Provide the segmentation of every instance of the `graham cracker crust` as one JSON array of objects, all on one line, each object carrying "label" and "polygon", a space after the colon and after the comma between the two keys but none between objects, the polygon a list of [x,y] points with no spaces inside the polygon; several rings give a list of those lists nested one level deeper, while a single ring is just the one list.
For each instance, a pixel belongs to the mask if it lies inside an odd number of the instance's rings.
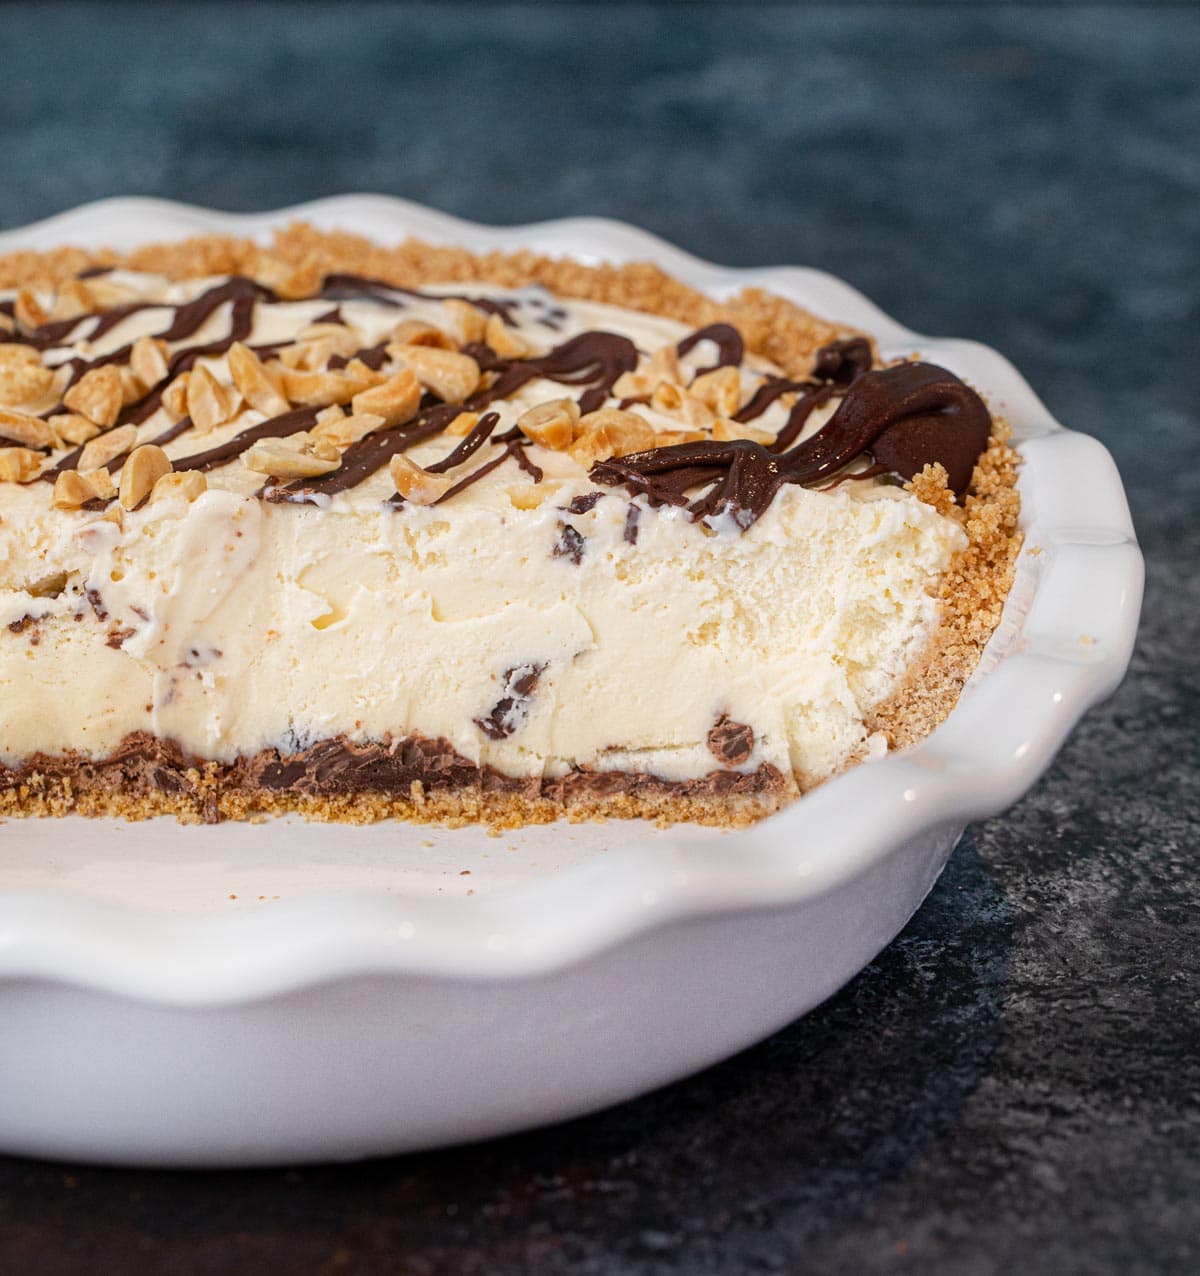
[{"label": "graham cracker crust", "polygon": [[[719,303],[673,278],[650,262],[591,266],[525,251],[481,254],[411,239],[389,248],[345,232],[324,232],[296,222],[277,233],[269,247],[232,236],[210,235],[140,247],[128,253],[71,248],[0,255],[0,288],[63,282],[92,267],[113,266],[160,273],[174,279],[226,274],[247,274],[291,296],[316,287],[324,273],[348,272],[407,286],[475,280],[515,287],[537,282],[564,296],[598,301],[669,317],[697,327],[723,321],[739,327],[748,351],[769,358],[792,377],[805,377],[820,346],[859,331],[821,319],[784,299],[754,288]],[[182,820],[243,819],[296,812],[312,819],[364,823],[386,818],[454,824],[481,822],[504,828],[557,819],[637,818],[736,826],[767,816],[811,786],[809,777],[754,773],[758,783],[690,790],[653,777],[625,775],[612,792],[533,790],[522,780],[507,786],[479,781],[430,791],[418,780],[404,793],[370,790],[339,794],[254,790],[238,784],[234,772],[248,764],[200,762],[183,769],[193,778],[170,789],[82,784],[73,760],[39,757],[0,777],[0,815],[119,815],[131,820],[172,813]],[[954,559],[939,588],[940,624],[901,686],[867,715],[867,731],[882,731],[893,749],[924,739],[950,712],[1000,618],[1021,545],[1016,475],[1019,462],[1006,423],[998,420],[962,505],[956,504],[941,466],[930,466],[907,485],[918,498],[961,523],[969,543]],[[117,765],[127,741],[108,758],[89,764],[100,768]]]}]

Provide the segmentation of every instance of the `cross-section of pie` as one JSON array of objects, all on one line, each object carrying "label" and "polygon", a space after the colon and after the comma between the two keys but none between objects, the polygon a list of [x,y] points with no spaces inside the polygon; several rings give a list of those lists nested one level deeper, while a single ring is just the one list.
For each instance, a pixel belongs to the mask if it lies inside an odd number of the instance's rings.
[{"label": "cross-section of pie", "polygon": [[917,360],[884,364],[870,340],[759,292],[718,304],[648,266],[594,267],[522,254],[485,256],[411,242],[392,250],[294,225],[268,249],[224,238],[145,248],[124,257],[65,251],[0,258],[0,802],[4,813],[174,814],[210,820],[292,810],[352,822],[391,816],[513,824],[565,816],[625,815],[737,824],[767,813],[847,766],[921,737],[949,711],[999,617],[1017,545],[1014,457],[981,397],[949,371]]}]

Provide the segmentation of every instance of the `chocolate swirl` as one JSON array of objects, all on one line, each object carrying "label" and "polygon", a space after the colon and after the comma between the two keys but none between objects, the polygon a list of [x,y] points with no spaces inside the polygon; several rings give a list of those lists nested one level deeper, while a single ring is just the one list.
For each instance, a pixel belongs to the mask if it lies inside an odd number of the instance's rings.
[{"label": "chocolate swirl", "polygon": [[[744,530],[760,518],[784,484],[810,485],[828,479],[869,450],[878,466],[909,480],[932,461],[946,467],[951,487],[961,496],[967,490],[976,461],[988,444],[992,418],[981,398],[953,374],[932,364],[906,363],[857,375],[831,420],[815,435],[788,451],[777,453],[749,440],[688,443],[600,461],[591,469],[592,480],[647,494],[653,502],[686,506],[697,519],[728,512]],[[686,493],[696,488],[708,489],[690,501]]]}]

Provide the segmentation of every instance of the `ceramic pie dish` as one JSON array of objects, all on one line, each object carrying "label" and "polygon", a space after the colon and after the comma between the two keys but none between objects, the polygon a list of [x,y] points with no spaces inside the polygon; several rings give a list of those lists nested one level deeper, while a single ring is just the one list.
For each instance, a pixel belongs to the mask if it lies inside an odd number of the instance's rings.
[{"label": "ceramic pie dish", "polygon": [[491,838],[481,831],[384,824],[363,828],[294,822],[183,828],[170,821],[10,821],[0,829],[0,994],[7,1030],[0,1039],[0,1148],[14,1152],[140,1164],[244,1165],[382,1154],[487,1136],[578,1115],[673,1080],[750,1044],[816,1005],[850,978],[899,931],[931,887],[967,821],[1003,810],[1035,781],[1082,712],[1115,688],[1129,660],[1140,599],[1142,568],[1115,466],[1098,442],[1058,427],[1009,363],[977,344],[920,337],[895,324],[842,282],[801,268],[724,271],[622,224],[583,219],[504,229],[474,226],[393,199],[348,197],[246,218],[146,200],[109,200],[0,237],[0,252],[81,242],[125,248],[206,230],[258,237],[295,218],[392,242],[409,234],[474,250],[531,248],[588,262],[648,260],[715,298],[754,284],[877,337],[884,358],[917,352],[976,385],[1015,428],[1025,545],[1003,619],[952,716],[918,747],[851,770],[746,832],[634,823],[542,826]]}]

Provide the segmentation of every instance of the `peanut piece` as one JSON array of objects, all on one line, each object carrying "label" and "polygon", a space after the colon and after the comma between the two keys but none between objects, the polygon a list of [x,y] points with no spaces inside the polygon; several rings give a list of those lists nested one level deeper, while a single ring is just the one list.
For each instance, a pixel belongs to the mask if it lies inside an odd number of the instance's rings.
[{"label": "peanut piece", "polygon": [[189,503],[195,500],[207,490],[207,481],[205,475],[196,469],[165,473],[156,480],[150,494],[150,503],[179,496],[183,497]]},{"label": "peanut piece", "polygon": [[54,384],[55,374],[53,370],[36,362],[0,366],[0,401],[10,405],[23,405],[32,407],[44,398]]},{"label": "peanut piece", "polygon": [[665,381],[680,383],[683,379],[678,353],[675,345],[669,344],[654,351],[647,363],[646,371],[649,378],[654,382]]},{"label": "peanut piece", "polygon": [[283,348],[278,357],[284,366],[295,370],[316,371],[325,368],[332,356],[336,354],[348,358],[359,348],[360,342],[355,333],[345,325],[333,323],[314,323],[301,330],[296,339],[296,344]]},{"label": "peanut piece", "polygon": [[87,442],[84,446],[77,464],[79,470],[84,471],[102,468],[135,446],[137,439],[137,428],[131,424],[116,428]]},{"label": "peanut piece", "polygon": [[42,306],[33,292],[28,289],[23,288],[18,293],[14,303],[14,314],[18,323],[25,329],[36,329],[49,321],[50,316]]},{"label": "peanut piece", "polygon": [[412,370],[419,382],[447,403],[461,403],[477,388],[480,378],[479,364],[469,356],[456,352],[421,346],[392,344],[388,348],[388,352]]},{"label": "peanut piece", "polygon": [[319,265],[315,258],[309,257],[298,263],[290,262],[265,253],[259,260],[255,275],[256,281],[272,289],[283,300],[299,300],[313,295],[320,289],[323,276]]},{"label": "peanut piece", "polygon": [[449,424],[443,432],[452,437],[464,437],[470,433],[478,423],[479,419],[478,413],[464,411],[459,413]]},{"label": "peanut piece", "polygon": [[117,490],[110,473],[105,469],[86,471],[68,470],[62,472],[56,477],[52,501],[58,509],[77,509],[93,499],[110,500],[115,496]]},{"label": "peanut piece", "polygon": [[[421,397],[421,386],[417,375],[413,370],[407,368],[377,385],[356,393],[351,401],[354,415],[370,415],[382,417],[388,427],[400,424],[412,418],[417,412]],[[431,353],[444,354],[449,353],[438,350]]]},{"label": "peanut piece", "polygon": [[233,382],[248,404],[268,417],[283,415],[289,411],[290,404],[255,352],[241,342],[235,342],[227,352],[227,362]]},{"label": "peanut piece", "polygon": [[82,477],[90,486],[96,499],[111,500],[117,495],[117,486],[110,471],[106,468],[101,468],[80,472]]},{"label": "peanut piece", "polygon": [[52,499],[54,507],[64,510],[73,510],[78,509],[89,500],[93,499],[94,494],[87,482],[78,471],[67,470],[58,474],[55,480]]},{"label": "peanut piece", "polygon": [[120,504],[127,510],[134,510],[148,497],[158,481],[172,470],[172,463],[161,448],[148,443],[134,449],[126,460],[122,469],[119,486]]},{"label": "peanut piece", "polygon": [[739,370],[730,366],[723,366],[702,374],[693,380],[688,391],[691,396],[698,399],[722,416],[731,417],[737,412],[741,404],[741,382]]},{"label": "peanut piece", "polygon": [[367,413],[355,413],[351,415],[341,415],[337,418],[321,422],[314,426],[311,432],[315,437],[326,439],[339,449],[343,449],[358,441],[366,435],[384,427],[387,423],[383,416]]},{"label": "peanut piece", "polygon": [[517,425],[526,436],[542,446],[559,451],[569,449],[574,439],[575,429],[580,420],[580,412],[576,402],[568,397],[544,402],[529,409],[518,418]]},{"label": "peanut piece", "polygon": [[59,286],[52,308],[51,317],[55,320],[63,320],[81,317],[94,309],[95,304],[86,281],[80,280],[69,280]]},{"label": "peanut piece", "polygon": [[455,298],[450,298],[443,301],[442,305],[446,314],[450,331],[460,345],[481,342],[484,338],[486,327],[486,315],[471,303]]},{"label": "peanut piece", "polygon": [[657,410],[665,412],[675,412],[682,409],[685,396],[681,388],[674,383],[663,381],[656,385],[651,396],[651,406]]},{"label": "peanut piece", "polygon": [[710,406],[686,393],[683,400],[683,415],[685,420],[689,425],[703,429],[712,430],[718,418]]},{"label": "peanut piece", "polygon": [[157,385],[167,377],[169,348],[165,341],[149,336],[142,336],[135,341],[131,349],[129,366],[145,391]]},{"label": "peanut piece", "polygon": [[711,437],[717,441],[728,441],[738,439],[744,439],[764,445],[774,442],[776,434],[745,424],[736,422],[723,417],[718,417],[713,425]]},{"label": "peanut piece", "polygon": [[397,323],[389,334],[389,340],[398,344],[418,345],[451,350],[455,350],[456,346],[451,336],[443,330],[423,321],[412,319],[406,319]]},{"label": "peanut piece", "polygon": [[314,477],[331,472],[339,468],[341,462],[339,450],[327,440],[303,431],[285,438],[260,440],[250,447],[243,456],[243,463],[251,470],[279,479]]},{"label": "peanut piece", "polygon": [[430,473],[407,458],[401,452],[391,458],[389,466],[390,474],[398,492],[408,501],[418,505],[431,505],[447,492],[454,482],[444,475]]},{"label": "peanut piece", "polygon": [[350,371],[350,364],[345,369],[332,371],[310,372],[287,370],[283,371],[283,386],[285,394],[290,401],[301,406],[318,407],[347,402],[371,386],[374,380],[374,374],[364,377]]},{"label": "peanut piece", "polygon": [[515,359],[523,357],[529,353],[530,348],[526,342],[506,325],[499,314],[491,314],[486,321],[485,334],[485,342],[500,358]]},{"label": "peanut piece", "polygon": [[109,428],[115,424],[124,402],[120,371],[116,366],[110,364],[88,371],[64,394],[64,402],[67,407],[81,414],[103,428]]},{"label": "peanut piece", "polygon": [[0,346],[0,371],[25,366],[40,366],[41,360],[38,352],[29,346],[17,343],[5,343]]},{"label": "peanut piece", "polygon": [[633,412],[602,408],[581,418],[579,434],[569,450],[573,458],[587,469],[596,461],[649,449],[655,446],[656,435],[654,429],[644,418]]},{"label": "peanut piece", "polygon": [[43,458],[42,454],[25,447],[0,447],[0,482],[26,483],[38,475]]},{"label": "peanut piece", "polygon": [[48,423],[62,442],[74,445],[80,445],[97,436],[101,431],[100,427],[86,418],[77,414],[60,414],[49,417]]},{"label": "peanut piece", "polygon": [[516,508],[522,510],[531,510],[539,507],[562,486],[554,481],[544,481],[539,483],[528,483],[511,486],[506,489],[511,503]]},{"label": "peanut piece", "polygon": [[217,381],[205,367],[197,365],[190,373],[186,394],[187,411],[197,432],[206,433],[231,420],[240,408],[240,395],[230,387]]},{"label": "peanut piece", "polygon": [[172,381],[161,396],[161,405],[171,416],[177,420],[187,414],[187,392],[191,374],[185,371]]},{"label": "peanut piece", "polygon": [[56,440],[54,431],[50,424],[38,417],[12,409],[0,408],[0,438],[8,439],[25,447],[38,448],[48,448],[54,446]]}]

